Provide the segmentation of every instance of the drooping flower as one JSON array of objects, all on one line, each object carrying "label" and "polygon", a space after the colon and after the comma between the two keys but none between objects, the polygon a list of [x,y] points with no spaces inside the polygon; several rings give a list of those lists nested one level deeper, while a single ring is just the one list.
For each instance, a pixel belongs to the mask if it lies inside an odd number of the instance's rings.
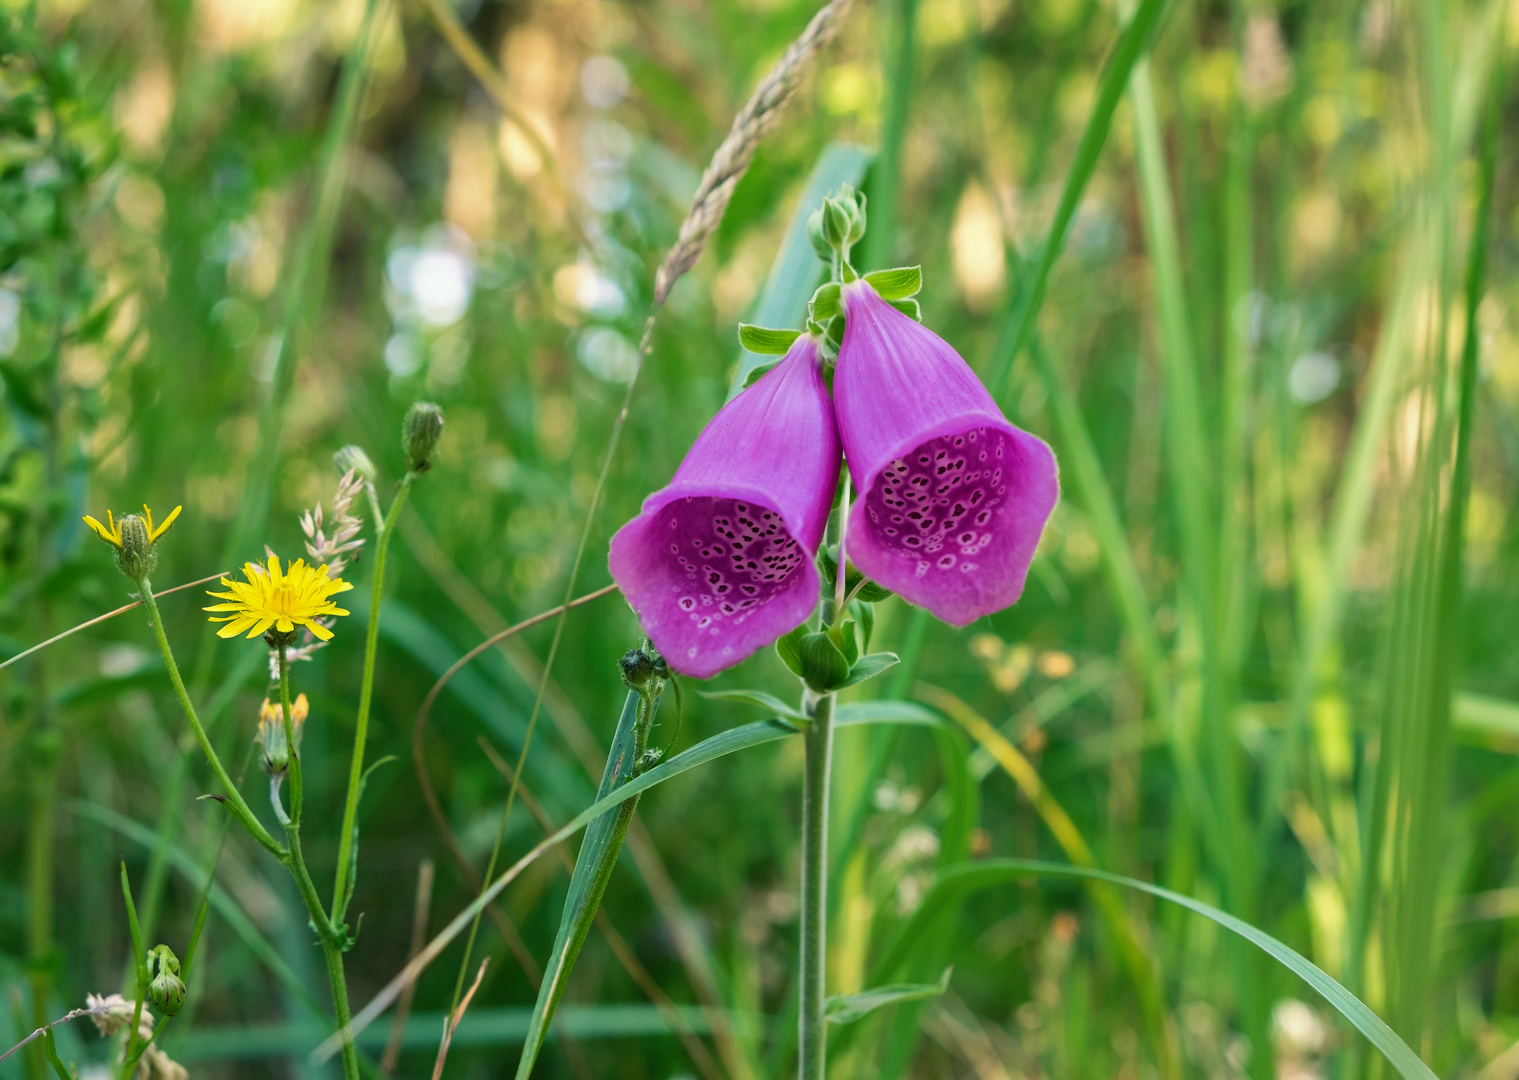
[{"label": "drooping flower", "polygon": [[223,577],[220,583],[228,592],[208,592],[211,596],[228,602],[203,608],[211,612],[227,612],[231,614],[210,617],[210,621],[227,623],[217,631],[219,637],[230,638],[246,630],[248,639],[270,632],[293,637],[296,625],[302,626],[324,641],[332,639],[332,631],[317,620],[322,617],[349,615],[348,611],[336,607],[330,598],[335,594],[350,590],[353,586],[339,578],[329,578],[326,565],[313,567],[298,558],[284,571],[277,556],[269,555],[266,567],[256,563],[246,563],[244,569],[246,581],[236,581]]},{"label": "drooping flower", "polygon": [[820,579],[813,561],[831,508],[839,467],[839,442],[833,412],[813,339],[803,335],[772,370],[718,412],[693,445],[669,485],[647,498],[640,514],[613,536],[609,560],[612,576],[639,617],[645,633],[676,672],[703,679],[733,665],[802,623],[818,603]]},{"label": "drooping flower", "polygon": [[942,339],[884,301],[863,278],[841,290],[846,323],[834,377],[834,397],[843,448],[857,494],[846,532],[847,555],[867,576],[953,625],[963,625],[1017,601],[1038,541],[1058,498],[1057,466],[1052,451],[1042,440],[1010,424],[965,361]]}]

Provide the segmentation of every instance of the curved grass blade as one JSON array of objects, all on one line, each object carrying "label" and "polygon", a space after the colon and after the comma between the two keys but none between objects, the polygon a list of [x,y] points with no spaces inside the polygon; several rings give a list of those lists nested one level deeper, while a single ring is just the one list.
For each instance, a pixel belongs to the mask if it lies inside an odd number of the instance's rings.
[{"label": "curved grass blade", "polygon": [[[573,966],[586,939],[615,866],[638,800],[634,797],[597,818],[590,824],[576,860],[554,945],[535,1003],[516,1076],[522,1080],[530,1075]],[[598,791],[598,799],[604,798],[632,777],[644,749],[648,729],[659,703],[655,696],[644,711],[642,698],[637,692],[629,691],[616,729]]]},{"label": "curved grass blade", "polygon": [[1373,1044],[1405,1080],[1437,1080],[1436,1075],[1380,1017],[1341,984],[1296,951],[1269,934],[1213,906],[1153,884],[1091,868],[1032,860],[1008,859],[984,859],[942,869],[916,913],[897,927],[878,970],[890,971],[950,903],[970,893],[1027,877],[1065,877],[1097,881],[1140,891],[1181,906],[1209,920],[1254,945],[1304,980]]}]

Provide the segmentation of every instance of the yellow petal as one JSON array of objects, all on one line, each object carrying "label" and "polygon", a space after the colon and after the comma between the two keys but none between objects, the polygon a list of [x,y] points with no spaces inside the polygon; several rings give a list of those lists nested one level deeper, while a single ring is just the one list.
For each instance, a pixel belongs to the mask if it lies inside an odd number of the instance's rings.
[{"label": "yellow petal", "polygon": [[323,641],[327,641],[332,639],[333,635],[332,631],[312,620],[307,619],[301,621],[305,628],[309,630],[314,636]]},{"label": "yellow petal", "polygon": [[[150,526],[150,541],[155,541],[167,531],[179,515],[182,510],[182,505],[175,508],[162,523],[155,529],[151,528],[151,515],[149,512],[148,519]],[[146,504],[144,508],[147,512]]]}]

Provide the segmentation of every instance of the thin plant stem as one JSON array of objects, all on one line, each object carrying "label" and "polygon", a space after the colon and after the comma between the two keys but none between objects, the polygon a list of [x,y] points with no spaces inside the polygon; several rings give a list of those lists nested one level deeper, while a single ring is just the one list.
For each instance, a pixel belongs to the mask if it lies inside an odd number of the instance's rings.
[{"label": "thin plant stem", "polygon": [[[372,701],[385,568],[388,547],[401,512],[418,474],[409,470],[400,483],[376,543],[372,589],[362,679],[347,792],[341,828],[332,906],[334,921],[341,923],[346,912],[348,897],[353,885],[349,878],[353,832],[363,772],[368,723]],[[292,764],[295,757],[292,745]]]},{"label": "thin plant stem", "polygon": [[[347,1032],[350,1016],[340,934],[323,909],[314,884],[305,865],[299,835],[303,798],[302,768],[296,743],[290,694],[286,645],[281,643],[277,649],[282,719],[289,756],[288,772],[291,790],[289,820],[285,825],[289,854],[289,866],[320,938],[332,994],[335,1016],[340,1031]],[[341,1046],[345,1080],[358,1080],[359,1074],[356,1050],[352,1037],[346,1033]]]},{"label": "thin plant stem", "polygon": [[197,740],[224,792],[223,799],[242,825],[254,839],[282,861],[286,860],[286,851],[269,833],[256,818],[230,777],[210,741],[187,692],[162,624],[162,620],[148,580],[145,576],[138,583],[144,603],[148,610],[149,620],[178,700]]},{"label": "thin plant stem", "polygon": [[807,710],[812,721],[804,732],[805,762],[802,819],[802,891],[800,945],[799,1037],[798,1080],[823,1080],[826,1069],[826,1039],[824,1009],[827,904],[826,900],[828,811],[835,694],[829,693],[817,697]]}]

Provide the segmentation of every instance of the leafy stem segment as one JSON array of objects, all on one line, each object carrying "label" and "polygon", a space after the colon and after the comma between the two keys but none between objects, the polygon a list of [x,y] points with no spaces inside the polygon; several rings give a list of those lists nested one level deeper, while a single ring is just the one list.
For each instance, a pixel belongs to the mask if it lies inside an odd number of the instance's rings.
[{"label": "leafy stem segment", "polygon": [[376,544],[372,590],[361,687],[347,792],[341,829],[333,899],[334,920],[341,922],[345,916],[353,885],[350,874],[351,852],[359,796],[362,785],[367,730],[372,699],[385,568],[387,553],[400,513],[419,474],[414,468],[408,471],[401,481],[383,524]]}]

